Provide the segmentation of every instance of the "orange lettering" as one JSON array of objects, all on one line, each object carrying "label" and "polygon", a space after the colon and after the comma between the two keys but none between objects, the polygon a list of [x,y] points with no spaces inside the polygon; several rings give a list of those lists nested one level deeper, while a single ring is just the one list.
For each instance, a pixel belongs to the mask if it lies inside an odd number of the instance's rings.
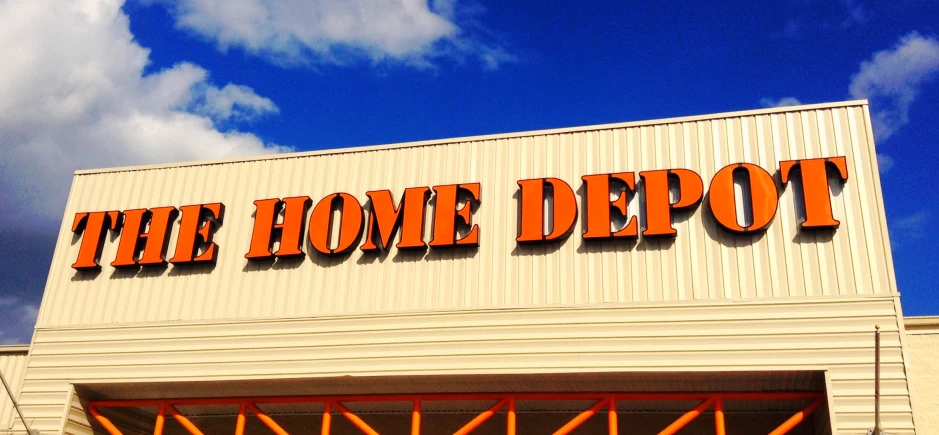
[{"label": "orange lettering", "polygon": [[[437,248],[442,247],[465,246],[478,246],[479,240],[479,231],[477,225],[472,224],[472,209],[478,206],[480,199],[480,183],[468,183],[464,184],[434,186],[435,198],[435,211],[433,225],[433,236],[429,246]],[[457,225],[469,226],[470,230],[463,238],[457,239]],[[457,209],[459,193],[469,194],[470,198],[462,202],[462,207]]]},{"label": "orange lettering", "polygon": [[806,219],[800,224],[801,228],[837,228],[841,223],[833,217],[830,198],[830,187],[828,181],[828,170],[829,165],[837,169],[837,173],[843,183],[848,177],[846,161],[844,156],[840,157],[794,160],[780,162],[780,169],[781,183],[787,184],[792,170],[798,166],[801,170],[801,176],[803,191],[803,200],[805,207]]},{"label": "orange lettering", "polygon": [[[333,193],[323,198],[314,208],[310,220],[309,239],[313,247],[319,252],[326,255],[333,255],[345,253],[356,244],[361,235],[363,224],[363,210],[356,198],[347,193]],[[334,249],[329,247],[329,240],[333,223],[332,214],[334,206],[338,206],[340,211],[339,233],[337,245]]]},{"label": "orange lettering", "polygon": [[[309,196],[288,197],[281,200],[276,198],[253,201],[256,206],[255,221],[250,248],[245,257],[250,260],[303,255],[301,240],[307,207],[309,206],[310,200]],[[271,249],[274,239],[274,230],[278,230],[280,234],[280,245],[277,251],[272,254]],[[275,223],[277,214],[283,209],[283,221],[279,224]]]},{"label": "orange lettering", "polygon": [[[703,183],[700,176],[693,171],[686,169],[662,170],[644,171],[639,174],[643,181],[645,198],[646,216],[646,228],[643,232],[643,236],[673,236],[678,233],[673,226],[671,216],[673,211],[692,207],[698,204],[702,198],[703,192]],[[679,191],[677,201],[673,203],[670,198],[669,182],[672,178],[676,179]]]},{"label": "orange lettering", "polygon": [[[184,206],[180,207],[181,218],[179,232],[173,258],[168,261],[174,264],[209,262],[214,262],[216,258],[218,247],[212,240],[212,233],[221,223],[224,206],[220,203],[210,203]],[[203,253],[193,258],[198,245],[205,245]]]},{"label": "orange lettering", "polygon": [[366,193],[371,202],[371,209],[365,243],[361,246],[360,250],[367,251],[386,250],[390,247],[396,232],[400,227],[401,233],[401,239],[396,247],[400,249],[415,248],[423,248],[427,246],[423,240],[424,218],[424,212],[430,189],[426,187],[413,187],[405,190],[399,206],[395,206],[392,194],[389,190],[371,191]]},{"label": "orange lettering", "polygon": [[[585,188],[585,203],[586,227],[582,237],[587,240],[596,239],[606,239],[638,236],[638,225],[635,216],[630,217],[626,225],[614,234],[611,229],[612,223],[611,212],[614,208],[624,217],[628,217],[627,208],[627,193],[635,190],[635,176],[633,172],[623,173],[588,175],[582,177]],[[621,190],[617,199],[611,202],[610,197],[611,193],[610,184],[615,179],[625,184],[625,188]]]},{"label": "orange lettering", "polygon": [[[712,179],[709,192],[709,201],[711,210],[718,223],[729,230],[737,232],[751,232],[765,229],[772,220],[776,212],[778,204],[778,193],[775,182],[770,174],[759,166],[747,163],[737,163],[722,168]],[[749,177],[750,204],[752,212],[752,222],[745,227],[738,224],[735,191],[734,173],[745,172]]]},{"label": "orange lettering", "polygon": [[83,233],[78,255],[76,262],[71,266],[77,270],[100,268],[98,262],[107,232],[104,227],[116,230],[119,225],[122,214],[118,211],[108,211],[104,212],[76,213],[71,230],[76,233]]},{"label": "orange lettering", "polygon": [[[562,180],[555,178],[521,180],[517,182],[520,188],[520,232],[516,240],[520,243],[540,242],[557,240],[569,234],[573,227],[576,220],[577,212],[576,196],[570,186]],[[546,186],[553,190],[553,204],[550,212],[553,219],[553,227],[550,234],[544,236],[544,213],[545,191]]]},{"label": "orange lettering", "polygon": [[[123,267],[139,265],[161,265],[166,263],[164,258],[169,239],[172,222],[176,220],[177,211],[176,207],[159,207],[150,209],[136,209],[123,211],[124,221],[117,252],[116,257],[110,266]],[[147,230],[143,231],[144,226],[148,226]],[[142,255],[137,259],[142,249]]]}]

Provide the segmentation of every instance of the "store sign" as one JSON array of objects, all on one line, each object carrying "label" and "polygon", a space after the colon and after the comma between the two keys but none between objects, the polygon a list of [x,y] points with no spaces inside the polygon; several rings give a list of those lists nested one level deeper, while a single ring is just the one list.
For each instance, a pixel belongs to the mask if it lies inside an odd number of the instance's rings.
[{"label": "store sign", "polygon": [[[308,196],[254,200],[255,220],[246,259],[261,260],[304,255],[303,240],[304,231],[313,249],[323,255],[344,255],[357,247],[365,252],[388,251],[399,232],[398,249],[434,249],[478,246],[480,228],[472,222],[481,202],[481,183],[406,188],[398,201],[390,190],[367,191],[368,217],[360,200],[349,193],[332,193],[314,203]],[[80,270],[98,268],[104,242],[109,232],[120,233],[117,251],[110,266],[129,267],[174,264],[198,264],[216,261],[219,247],[212,239],[223,219],[224,207],[221,202],[173,207],[76,213],[71,230],[82,238],[73,268]],[[701,176],[688,168],[638,172],[623,172],[583,176],[582,210],[586,218],[582,237],[586,240],[628,239],[642,237],[676,237],[671,214],[696,208],[705,196]],[[709,182],[707,209],[720,226],[735,233],[753,233],[767,229],[777,212],[779,196],[776,179],[764,169],[751,163],[737,163],[721,168]],[[519,244],[554,242],[566,238],[574,228],[579,210],[577,196],[568,183],[555,177],[519,180],[519,231],[516,240]],[[837,228],[840,222],[834,219],[831,206],[829,176],[844,182],[848,177],[845,157],[782,161],[778,169],[779,181],[783,187],[794,177],[800,177],[804,214],[801,228]],[[628,199],[641,189],[646,226],[640,231],[635,212],[627,209]],[[425,218],[431,194],[434,198],[430,241],[425,241]],[[176,219],[180,219],[173,256],[166,260],[173,227]],[[620,230],[613,231],[614,215],[627,220]],[[747,218],[739,216],[742,207]],[[545,222],[552,223],[547,231]]]}]

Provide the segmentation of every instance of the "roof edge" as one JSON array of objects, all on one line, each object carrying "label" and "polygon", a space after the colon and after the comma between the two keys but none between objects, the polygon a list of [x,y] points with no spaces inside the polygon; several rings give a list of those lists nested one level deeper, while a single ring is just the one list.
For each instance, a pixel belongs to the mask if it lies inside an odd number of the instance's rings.
[{"label": "roof edge", "polygon": [[904,316],[904,323],[905,327],[910,328],[925,328],[934,327],[939,328],[939,316],[934,315],[932,316]]},{"label": "roof edge", "polygon": [[0,355],[17,354],[28,354],[30,346],[28,345],[0,345]]},{"label": "roof edge", "polygon": [[504,139],[540,135],[568,133],[630,127],[665,124],[768,114],[772,114],[843,107],[868,106],[868,99],[845,101],[756,109],[677,117],[582,126],[568,127],[450,138],[435,139],[388,144],[357,146],[311,151],[296,152],[200,161],[192,161],[95,169],[75,170],[74,175],[89,175],[103,173],[136,171],[234,163],[268,160],[286,159],[315,156],[364,152],[426,146],[475,141]]}]

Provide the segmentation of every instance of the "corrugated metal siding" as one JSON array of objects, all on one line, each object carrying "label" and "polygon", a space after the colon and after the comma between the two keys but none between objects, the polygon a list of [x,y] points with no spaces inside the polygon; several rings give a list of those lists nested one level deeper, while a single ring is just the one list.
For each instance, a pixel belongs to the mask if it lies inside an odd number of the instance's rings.
[{"label": "corrugated metal siding", "polygon": [[[25,351],[8,352],[0,347],[0,371],[9,384],[14,396],[19,396],[25,375],[27,370],[28,356]],[[2,386],[0,386],[0,430],[7,430],[11,428],[15,420],[18,421],[13,404],[6,392],[2,390]]]},{"label": "corrugated metal siding", "polygon": [[58,431],[63,419],[61,399],[71,383],[203,381],[247,379],[440,374],[491,374],[627,371],[827,370],[832,383],[832,407],[839,434],[864,434],[873,421],[873,326],[880,323],[883,332],[882,405],[884,426],[890,434],[913,434],[913,425],[894,300],[890,295],[832,300],[798,301],[723,301],[641,305],[609,304],[592,306],[460,311],[329,317],[310,319],[134,325],[42,329],[37,332],[22,400],[26,410],[43,430]]},{"label": "corrugated metal siding", "polygon": [[[311,316],[360,313],[608,303],[627,303],[772,297],[841,296],[896,292],[866,104],[846,103],[844,107],[776,110],[712,117],[478,139],[211,164],[82,174],[75,176],[37,327],[160,321]],[[832,200],[835,216],[843,225],[831,236],[797,231],[793,186],[785,188],[775,220],[764,236],[734,236],[719,230],[703,204],[686,220],[675,223],[679,234],[673,241],[643,240],[636,245],[583,243],[580,220],[572,236],[559,247],[520,247],[516,245],[517,179],[558,176],[579,190],[581,175],[684,167],[698,171],[707,185],[715,172],[729,163],[753,162],[775,173],[781,160],[846,155],[850,179]],[[389,189],[398,196],[408,187],[481,182],[483,203],[474,218],[481,230],[480,248],[416,254],[392,250],[387,256],[367,257],[360,250],[343,260],[310,255],[300,263],[285,261],[271,267],[250,263],[245,258],[253,226],[254,199],[308,195],[315,201],[332,192],[349,192],[364,202],[366,190]],[[227,206],[224,224],[215,237],[221,251],[215,269],[116,271],[109,266],[118,244],[110,239],[105,245],[101,273],[79,273],[70,268],[79,247],[69,227],[76,212],[191,204],[221,201]]]}]

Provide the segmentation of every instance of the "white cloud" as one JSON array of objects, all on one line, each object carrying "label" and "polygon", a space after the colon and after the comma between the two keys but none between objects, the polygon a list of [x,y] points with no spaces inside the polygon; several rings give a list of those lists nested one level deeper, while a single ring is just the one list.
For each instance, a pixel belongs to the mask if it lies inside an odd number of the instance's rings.
[{"label": "white cloud", "polygon": [[[852,27],[864,25],[872,19],[872,13],[862,2],[855,0],[839,0],[843,13],[833,10],[824,15],[828,18],[823,21],[818,21],[806,15],[787,21],[781,29],[770,34],[774,38],[792,40],[801,39],[808,34],[816,33],[820,30],[825,30],[829,35],[832,30],[841,31]],[[831,7],[824,4],[825,9]]]},{"label": "white cloud", "polygon": [[927,230],[932,219],[929,211],[920,211],[913,214],[894,220],[889,220],[888,224],[891,244],[894,248],[898,248],[906,246],[910,243],[927,237],[929,233]]},{"label": "white cloud", "polygon": [[905,232],[923,233],[930,220],[929,217],[929,213],[925,211],[921,211],[895,221],[893,227],[897,230]]},{"label": "white cloud", "polygon": [[494,68],[515,58],[498,44],[483,40],[492,39],[474,17],[483,12],[479,6],[462,4],[454,0],[436,0],[430,5],[424,0],[158,0],[168,5],[176,20],[176,25],[216,42],[222,51],[234,46],[283,64],[324,63],[344,63],[364,58],[372,62],[395,61],[424,67],[431,66],[435,60],[446,57],[461,60],[467,57],[477,57],[486,68]]},{"label": "white cloud", "polygon": [[854,0],[842,0],[841,2],[846,9],[847,15],[840,25],[841,28],[847,28],[857,24],[866,24],[870,19],[870,14],[863,4]]},{"label": "white cloud", "polygon": [[0,309],[4,314],[0,319],[0,345],[4,345],[29,343],[31,339],[32,333],[38,314],[38,305],[30,303],[16,296],[0,296]]},{"label": "white cloud", "polygon": [[3,59],[0,76],[0,180],[5,188],[0,189],[1,225],[21,227],[40,221],[57,222],[61,217],[72,173],[75,169],[226,157],[276,152],[285,148],[267,144],[252,134],[232,130],[220,131],[219,123],[277,111],[275,104],[247,87],[230,84],[220,88],[210,84],[206,70],[186,62],[161,71],[144,75],[150,52],[136,43],[129,29],[129,19],[121,10],[122,0],[84,0],[61,2],[54,0],[11,0],[0,3],[0,55]]},{"label": "white cloud", "polygon": [[878,153],[876,156],[880,175],[884,175],[890,171],[896,164],[895,159],[887,154]]},{"label": "white cloud", "polygon": [[218,121],[233,119],[250,119],[263,114],[278,111],[276,105],[269,99],[259,96],[249,87],[239,85],[229,84],[220,89],[212,86],[206,88],[202,99],[196,109],[198,113],[203,113]]},{"label": "white cloud", "polygon": [[797,99],[793,97],[784,97],[777,100],[767,97],[763,97],[765,98],[761,98],[759,102],[761,106],[765,108],[778,107],[791,106],[795,106],[803,104]]},{"label": "white cloud", "polygon": [[900,127],[909,122],[909,110],[916,98],[922,85],[934,77],[939,70],[939,40],[933,37],[925,37],[915,31],[902,37],[893,48],[876,52],[870,60],[862,62],[858,73],[852,76],[849,91],[853,98],[870,99],[875,136],[880,140],[888,138]]}]

